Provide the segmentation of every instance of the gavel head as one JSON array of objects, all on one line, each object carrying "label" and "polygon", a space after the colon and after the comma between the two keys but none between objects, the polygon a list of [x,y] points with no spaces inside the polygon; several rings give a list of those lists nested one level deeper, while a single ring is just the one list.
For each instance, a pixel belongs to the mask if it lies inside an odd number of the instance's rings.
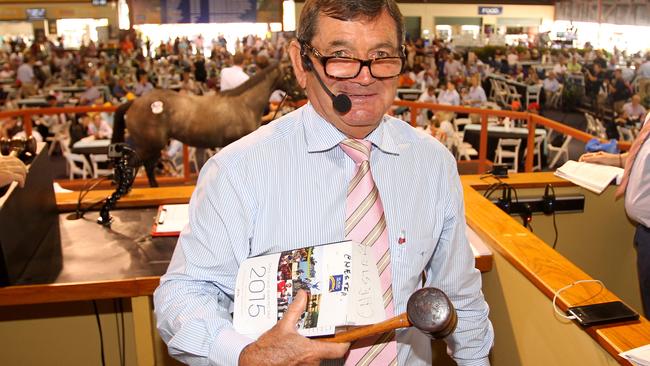
[{"label": "gavel head", "polygon": [[36,153],[36,147],[37,149],[36,141],[32,135],[26,139],[22,138],[6,139],[0,139],[0,154],[5,155],[9,155],[13,153],[14,155],[19,157],[24,160],[33,158]]},{"label": "gavel head", "polygon": [[434,339],[439,339],[444,338],[454,331],[457,323],[456,311],[448,297],[440,290],[436,288],[423,288],[418,290],[410,296],[407,305],[407,316],[411,324]]}]

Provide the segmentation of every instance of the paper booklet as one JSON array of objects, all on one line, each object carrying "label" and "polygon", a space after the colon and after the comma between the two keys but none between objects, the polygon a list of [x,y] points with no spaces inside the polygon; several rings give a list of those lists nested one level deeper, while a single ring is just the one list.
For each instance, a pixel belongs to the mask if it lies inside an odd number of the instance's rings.
[{"label": "paper booklet", "polygon": [[181,231],[189,221],[189,204],[168,204],[159,206],[158,212],[150,234],[155,237],[158,236],[179,236]]},{"label": "paper booklet", "polygon": [[619,357],[620,356],[629,361],[634,365],[645,366],[650,366],[650,343],[649,345],[645,345],[634,349],[619,353]]},{"label": "paper booklet", "polygon": [[276,324],[283,316],[299,289],[305,289],[308,294],[307,308],[298,324],[298,332],[305,336],[317,336],[334,334],[338,327],[365,325],[382,321],[386,319],[378,272],[371,250],[367,247],[350,241],[303,248],[245,259],[239,269],[236,282],[233,320],[235,331],[255,339]]},{"label": "paper booklet", "polygon": [[614,180],[616,180],[616,184],[619,185],[624,173],[624,169],[618,167],[582,162],[578,162],[569,160],[561,167],[555,171],[555,175],[570,181],[575,184],[599,194],[603,192],[608,185]]}]

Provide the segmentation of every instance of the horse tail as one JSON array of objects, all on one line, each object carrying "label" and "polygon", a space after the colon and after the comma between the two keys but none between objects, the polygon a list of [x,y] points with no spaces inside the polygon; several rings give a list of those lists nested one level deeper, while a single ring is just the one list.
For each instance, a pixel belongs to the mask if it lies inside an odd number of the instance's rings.
[{"label": "horse tail", "polygon": [[121,105],[116,109],[114,117],[113,134],[111,140],[112,143],[124,142],[125,132],[126,127],[125,123],[125,114],[133,102],[133,100],[125,103]]}]

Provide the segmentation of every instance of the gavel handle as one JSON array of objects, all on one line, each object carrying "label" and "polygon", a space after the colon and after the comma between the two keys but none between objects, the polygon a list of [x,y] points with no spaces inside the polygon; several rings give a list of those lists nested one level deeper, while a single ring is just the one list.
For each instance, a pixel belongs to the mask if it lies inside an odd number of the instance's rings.
[{"label": "gavel handle", "polygon": [[400,328],[410,327],[411,325],[406,313],[401,314],[401,315],[391,318],[379,323],[363,326],[340,332],[331,337],[318,338],[317,340],[322,341],[336,343],[341,343],[350,342],[371,336],[391,331]]}]

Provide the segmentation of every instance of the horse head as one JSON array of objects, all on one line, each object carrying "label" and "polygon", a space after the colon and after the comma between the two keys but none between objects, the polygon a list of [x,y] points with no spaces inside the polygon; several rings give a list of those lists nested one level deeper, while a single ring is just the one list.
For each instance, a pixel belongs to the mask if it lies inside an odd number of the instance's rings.
[{"label": "horse head", "polygon": [[287,93],[287,97],[295,101],[306,99],[306,95],[303,89],[299,84],[297,80],[292,66],[290,62],[283,62],[279,64],[280,75],[278,83],[277,88]]}]

